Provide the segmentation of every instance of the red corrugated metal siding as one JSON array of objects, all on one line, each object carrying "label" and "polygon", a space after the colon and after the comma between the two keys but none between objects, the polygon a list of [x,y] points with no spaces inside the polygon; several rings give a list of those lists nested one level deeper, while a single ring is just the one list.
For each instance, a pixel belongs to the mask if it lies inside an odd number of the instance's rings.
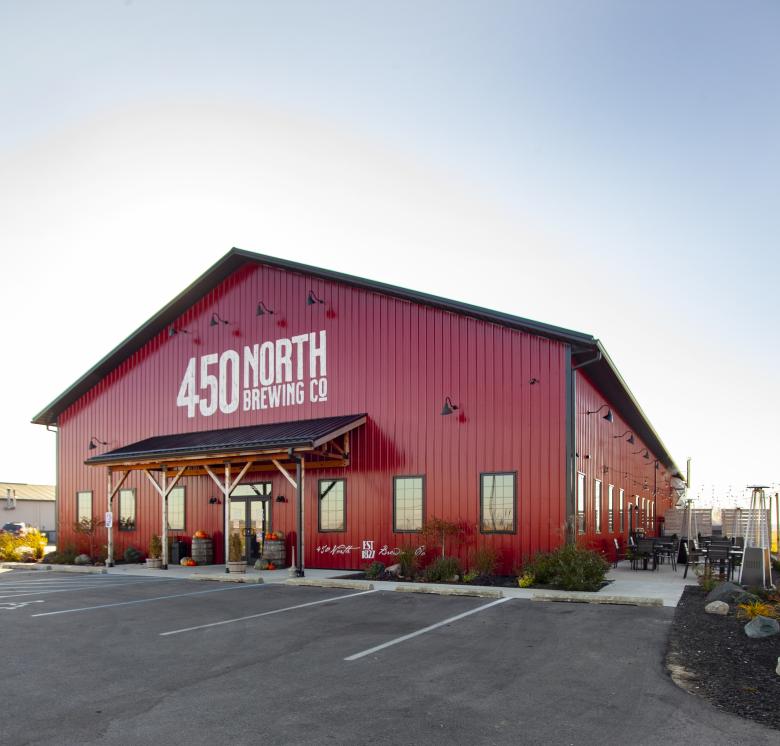
[{"label": "red corrugated metal siding", "polygon": [[[584,369],[576,372],[576,438],[577,448],[576,469],[586,475],[586,534],[580,538],[586,545],[607,551],[611,555],[614,550],[613,538],[617,537],[625,542],[629,526],[627,504],[637,496],[655,502],[655,521],[646,525],[648,535],[656,535],[659,520],[671,503],[671,495],[667,481],[671,475],[660,462],[654,483],[654,461],[658,458],[636,434],[634,445],[627,443],[628,434],[622,438],[613,437],[631,430],[616,408],[593,386]],[[598,535],[594,530],[595,519],[594,496],[596,479],[602,479],[602,531]],[[608,484],[615,485],[614,505],[616,513],[614,531],[608,532],[607,512]],[[625,489],[626,501],[625,530],[621,534],[617,515],[619,488]],[[586,415],[606,403],[612,410],[614,421],[610,423],[603,419],[606,409],[596,414]],[[644,459],[642,453],[647,448],[650,459]],[[654,484],[656,492],[654,500]]]},{"label": "red corrugated metal siding", "polygon": [[[352,435],[352,465],[346,469],[305,472],[307,566],[361,567],[360,548],[363,539],[394,547],[418,542],[417,536],[392,533],[392,476],[424,474],[426,478],[426,514],[477,524],[479,517],[479,474],[486,471],[517,471],[517,535],[476,535],[500,551],[506,571],[519,564],[521,557],[560,543],[565,519],[564,348],[561,343],[375,293],[270,267],[250,265],[237,272],[185,314],[176,325],[190,334],[159,335],[60,416],[60,541],[64,544],[74,539],[68,530],[75,520],[75,491],[93,489],[95,515],[105,511],[106,468],[83,466],[92,434],[109,443],[102,452],[155,435],[365,412],[369,423]],[[176,406],[176,395],[189,358],[248,344],[327,329],[329,401],[256,411],[188,418],[185,409]],[[151,534],[160,532],[159,500],[143,474],[134,473],[125,486],[137,488],[137,531],[115,532],[118,556],[130,544],[146,549]],[[210,478],[182,479],[186,492],[186,535],[200,528],[214,534],[221,549],[222,505],[208,505],[208,498],[218,493]],[[347,478],[347,531],[317,534],[317,480],[330,475]],[[279,474],[271,474],[274,495],[286,495],[288,503],[271,503],[273,526],[288,533],[294,530],[293,489]],[[357,550],[337,556],[316,553],[317,545],[353,544]],[[461,407],[452,417],[439,415],[446,394]],[[254,309],[261,298],[276,313],[257,317]],[[311,288],[326,304],[306,305],[306,295]],[[213,311],[232,323],[213,327],[208,324]]]}]

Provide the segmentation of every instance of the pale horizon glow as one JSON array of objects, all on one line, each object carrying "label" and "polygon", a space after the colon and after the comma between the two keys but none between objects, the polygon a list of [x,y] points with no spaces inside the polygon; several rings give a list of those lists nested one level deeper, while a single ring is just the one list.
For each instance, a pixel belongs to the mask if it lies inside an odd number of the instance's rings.
[{"label": "pale horizon glow", "polygon": [[135,3],[22,4],[0,8],[0,63],[17,74],[0,83],[0,265],[4,306],[0,481],[54,483],[54,436],[29,420],[233,246],[415,289],[593,334],[603,343],[681,470],[693,458],[693,494],[738,494],[748,483],[780,484],[780,398],[777,393],[780,259],[777,173],[780,165],[780,52],[775,42],[780,8],[760,1],[742,9],[723,3],[566,3],[425,4],[370,8],[358,3]]}]

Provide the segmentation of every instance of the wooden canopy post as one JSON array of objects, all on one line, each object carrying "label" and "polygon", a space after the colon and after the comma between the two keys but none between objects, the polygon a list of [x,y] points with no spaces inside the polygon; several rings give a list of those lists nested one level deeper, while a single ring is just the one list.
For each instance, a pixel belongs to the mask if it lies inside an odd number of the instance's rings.
[{"label": "wooden canopy post", "polygon": [[162,569],[168,569],[168,556],[167,533],[168,524],[167,517],[167,499],[170,492],[176,485],[183,474],[187,467],[183,466],[178,470],[170,485],[167,480],[167,466],[162,465],[162,470],[161,483],[158,483],[149,470],[145,468],[143,470],[158,493],[161,497],[162,519],[161,540],[162,538]]},{"label": "wooden canopy post", "polygon": [[295,577],[301,577],[305,575],[303,554],[304,550],[304,539],[303,535],[304,527],[303,515],[304,511],[304,461],[302,456],[294,453],[291,448],[287,455],[295,462],[296,472],[294,479],[277,459],[271,459],[277,468],[296,490],[296,535],[295,558]]},{"label": "wooden canopy post", "polygon": [[112,472],[109,467],[107,479],[107,516],[110,515],[107,528],[107,550],[106,567],[114,567],[113,518],[112,503],[114,497],[126,479],[130,472],[129,470],[125,471],[117,484],[112,489]]},{"label": "wooden canopy post", "polygon": [[225,573],[229,572],[228,564],[229,558],[229,518],[230,496],[253,464],[253,461],[247,461],[235,480],[231,481],[231,462],[225,462],[224,467],[224,483],[217,477],[208,464],[204,464],[203,467],[215,483],[222,493],[223,497],[224,513],[224,541],[225,563]]}]

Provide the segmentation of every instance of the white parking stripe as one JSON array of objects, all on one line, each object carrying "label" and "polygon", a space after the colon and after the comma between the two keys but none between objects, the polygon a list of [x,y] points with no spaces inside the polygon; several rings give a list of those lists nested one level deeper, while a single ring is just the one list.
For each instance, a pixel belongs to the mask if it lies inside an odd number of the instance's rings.
[{"label": "white parking stripe", "polygon": [[160,633],[160,636],[167,636],[238,622],[272,615],[339,600],[375,593],[378,591],[370,590],[357,593],[323,599],[316,601],[273,610],[226,620]]},{"label": "white parking stripe", "polygon": [[57,593],[66,593],[77,590],[102,590],[106,588],[120,588],[144,584],[158,581],[139,581],[135,582],[129,582],[106,584],[101,587],[97,585],[69,585],[65,588],[57,588],[29,591],[21,591],[1,594],[0,599],[7,598],[13,598],[23,596],[33,596]]},{"label": "white parking stripe", "polygon": [[99,609],[144,603],[188,596],[193,596],[235,590],[245,590],[253,588],[263,588],[267,586],[259,584],[242,584],[229,587],[212,589],[201,591],[169,595],[129,601],[119,602],[79,608],[56,611],[30,615],[33,617],[41,617],[94,610]]},{"label": "white parking stripe", "polygon": [[408,640],[469,616],[483,611],[487,609],[510,600],[510,598],[502,598],[497,600],[455,616],[449,618],[437,623],[400,637],[394,639],[382,644],[344,658],[345,661],[353,661],[381,650]]}]

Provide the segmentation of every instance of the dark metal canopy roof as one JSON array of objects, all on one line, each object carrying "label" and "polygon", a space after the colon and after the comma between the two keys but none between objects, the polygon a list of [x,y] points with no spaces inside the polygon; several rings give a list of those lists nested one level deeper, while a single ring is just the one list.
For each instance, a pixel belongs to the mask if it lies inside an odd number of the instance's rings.
[{"label": "dark metal canopy roof", "polygon": [[159,460],[199,456],[207,457],[212,454],[228,455],[232,453],[269,452],[293,448],[315,448],[365,423],[367,417],[363,414],[298,421],[156,436],[86,459],[85,464],[92,465],[149,460]]},{"label": "dark metal canopy roof", "polygon": [[233,248],[181,293],[122,342],[32,419],[34,424],[57,425],[59,415],[86,393],[115,368],[172,324],[194,304],[239,269],[248,264],[261,264],[337,282],[505,326],[562,342],[571,346],[575,363],[601,353],[585,370],[607,398],[618,408],[632,430],[644,440],[674,474],[681,475],[679,469],[599,340],[591,335],[437,296],[296,262]]}]

